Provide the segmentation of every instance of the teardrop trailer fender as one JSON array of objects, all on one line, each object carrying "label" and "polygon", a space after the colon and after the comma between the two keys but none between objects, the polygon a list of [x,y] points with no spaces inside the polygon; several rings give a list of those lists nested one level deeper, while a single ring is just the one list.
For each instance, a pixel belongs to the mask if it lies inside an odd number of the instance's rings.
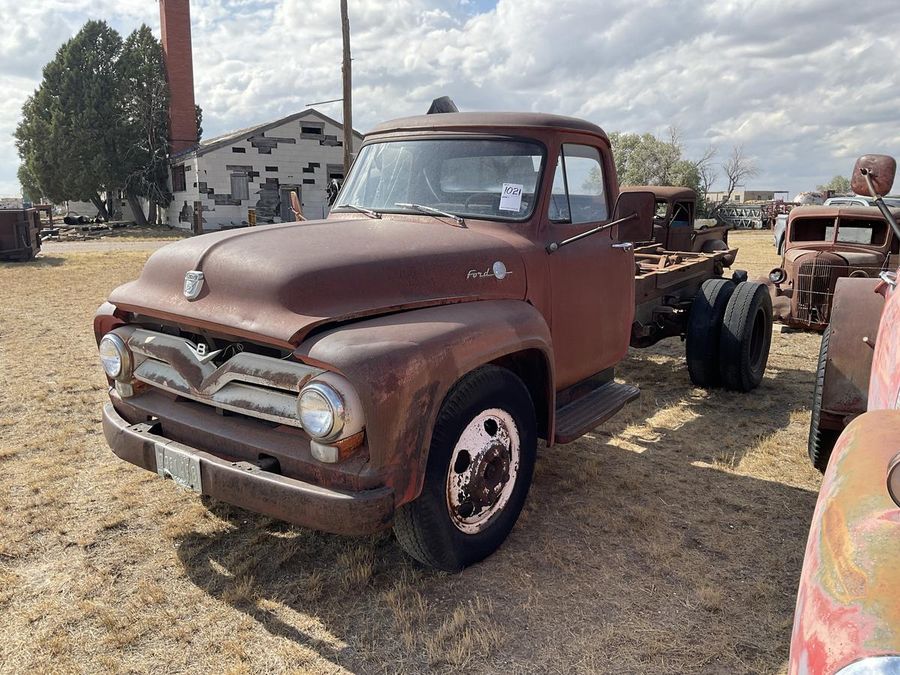
[{"label": "teardrop trailer fender", "polygon": [[381,476],[384,483],[395,491],[395,507],[415,499],[422,489],[432,430],[442,403],[450,388],[465,374],[486,363],[498,363],[519,372],[532,395],[541,436],[552,439],[553,413],[555,405],[552,348],[549,327],[540,312],[525,301],[497,300],[446,305],[398,313],[335,328],[305,340],[294,353],[306,362],[325,364],[341,372],[354,385],[362,401],[366,422],[366,439],[370,460],[365,470]]}]

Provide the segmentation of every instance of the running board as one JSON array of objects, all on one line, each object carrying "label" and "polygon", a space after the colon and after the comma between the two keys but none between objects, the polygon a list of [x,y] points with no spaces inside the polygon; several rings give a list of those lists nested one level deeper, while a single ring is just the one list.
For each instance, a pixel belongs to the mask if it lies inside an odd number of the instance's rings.
[{"label": "running board", "polygon": [[609,381],[556,410],[555,443],[563,444],[571,442],[608,420],[628,403],[638,397],[641,391],[635,386]]}]

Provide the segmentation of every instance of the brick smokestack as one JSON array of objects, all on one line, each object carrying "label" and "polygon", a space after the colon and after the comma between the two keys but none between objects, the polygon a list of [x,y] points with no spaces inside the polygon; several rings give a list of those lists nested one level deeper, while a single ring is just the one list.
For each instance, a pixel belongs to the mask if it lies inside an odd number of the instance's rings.
[{"label": "brick smokestack", "polygon": [[169,134],[170,152],[174,154],[197,144],[197,132],[193,78],[191,35],[189,0],[160,0],[161,41],[164,54],[170,95],[169,108],[170,129]]}]

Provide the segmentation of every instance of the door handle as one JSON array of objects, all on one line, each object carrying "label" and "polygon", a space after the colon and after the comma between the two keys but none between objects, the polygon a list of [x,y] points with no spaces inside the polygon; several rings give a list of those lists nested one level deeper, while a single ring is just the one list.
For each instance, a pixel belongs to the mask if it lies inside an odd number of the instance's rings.
[{"label": "door handle", "polygon": [[882,281],[887,284],[893,288],[895,288],[897,284],[897,276],[896,272],[882,271],[879,276]]},{"label": "door handle", "polygon": [[618,243],[612,244],[612,248],[620,249],[624,251],[631,250],[633,247],[633,243],[629,242],[622,242]]}]

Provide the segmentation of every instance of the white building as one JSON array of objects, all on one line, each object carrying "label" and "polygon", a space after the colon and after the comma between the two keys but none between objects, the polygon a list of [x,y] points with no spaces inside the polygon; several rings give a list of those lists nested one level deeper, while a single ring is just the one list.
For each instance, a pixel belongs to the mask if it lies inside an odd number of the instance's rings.
[{"label": "white building", "polygon": [[[257,223],[293,221],[289,192],[298,191],[304,217],[310,219],[323,218],[327,211],[326,187],[332,178],[343,179],[343,126],[315,109],[308,109],[288,117],[206,140],[171,157],[171,184],[173,200],[168,209],[169,225],[190,229],[198,205],[202,215],[204,230],[243,226],[250,222],[249,210],[253,209]],[[354,153],[358,148],[363,136],[354,131]]]}]

